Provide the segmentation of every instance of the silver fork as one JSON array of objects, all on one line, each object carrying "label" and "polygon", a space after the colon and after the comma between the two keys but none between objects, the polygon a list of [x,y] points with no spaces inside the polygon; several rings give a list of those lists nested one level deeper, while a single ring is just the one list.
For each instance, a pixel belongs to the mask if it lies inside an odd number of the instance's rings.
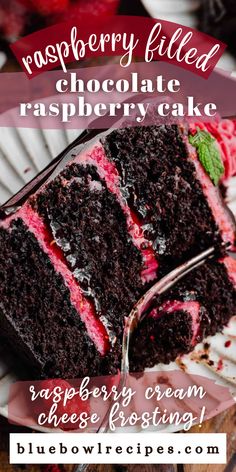
[{"label": "silver fork", "polygon": [[[144,320],[147,313],[147,309],[154,296],[162,294],[170,288],[190,272],[203,264],[215,255],[216,251],[215,247],[211,247],[178,267],[172,271],[155,284],[141,297],[125,320],[125,324],[122,343],[122,354],[120,378],[118,389],[119,392],[125,387],[127,378],[129,371],[129,354],[131,337],[138,324]],[[103,419],[101,424],[96,432],[99,433],[106,433],[109,429],[109,416],[112,405],[111,404]],[[75,466],[73,472],[85,472],[89,464],[81,464]],[[226,247],[225,243],[222,247]]]}]

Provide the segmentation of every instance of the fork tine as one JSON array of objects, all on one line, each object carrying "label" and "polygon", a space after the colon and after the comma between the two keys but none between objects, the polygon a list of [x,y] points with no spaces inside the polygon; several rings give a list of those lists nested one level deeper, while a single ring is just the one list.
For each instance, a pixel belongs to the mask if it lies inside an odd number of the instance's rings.
[{"label": "fork tine", "polygon": [[215,247],[210,247],[210,248],[201,253],[188,261],[184,263],[172,271],[151,287],[140,300],[139,300],[134,308],[140,315],[140,305],[143,313],[145,309],[145,305],[147,305],[153,297],[154,295],[162,293],[168,289],[180,279],[186,275],[190,271],[201,264],[202,264],[210,257],[215,253]]},{"label": "fork tine", "polygon": [[[167,290],[179,280],[192,270],[202,265],[205,261],[214,256],[216,251],[215,247],[211,247],[175,269],[164,277],[150,288],[142,298],[137,303],[132,310],[129,316],[125,320],[125,324],[122,343],[122,357],[119,384],[117,388],[119,392],[126,384],[127,376],[129,372],[129,356],[130,340],[133,332],[141,318],[143,312],[154,295],[161,294]],[[108,422],[111,405],[107,411],[97,431],[105,433],[109,430],[109,422]],[[86,468],[77,468],[76,472],[84,471]],[[222,244],[222,247],[227,247],[227,244]],[[83,463],[80,467],[84,467]]]},{"label": "fork tine", "polygon": [[150,302],[154,296],[163,293],[169,289],[178,281],[191,271],[204,263],[204,262],[215,255],[215,247],[211,247],[183,264],[172,271],[151,287],[137,303],[126,320],[125,321],[125,325],[122,344],[122,352],[121,375],[123,378],[122,384],[124,385],[126,376],[129,371],[129,354],[130,340],[133,332],[137,325],[144,317],[142,318]]}]

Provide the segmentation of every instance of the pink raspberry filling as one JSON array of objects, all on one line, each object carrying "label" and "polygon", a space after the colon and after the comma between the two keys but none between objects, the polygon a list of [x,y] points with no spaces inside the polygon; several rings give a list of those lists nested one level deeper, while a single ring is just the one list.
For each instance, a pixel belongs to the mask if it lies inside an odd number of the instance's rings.
[{"label": "pink raspberry filling", "polygon": [[235,288],[236,288],[236,260],[229,256],[225,256],[220,262],[222,262],[225,266],[228,273],[228,275],[231,281]]}]

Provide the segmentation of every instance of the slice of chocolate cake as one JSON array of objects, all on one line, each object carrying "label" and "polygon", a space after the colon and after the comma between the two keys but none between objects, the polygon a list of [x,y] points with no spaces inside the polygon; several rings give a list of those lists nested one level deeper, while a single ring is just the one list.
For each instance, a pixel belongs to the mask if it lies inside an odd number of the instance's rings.
[{"label": "slice of chocolate cake", "polygon": [[[18,355],[27,360],[37,375],[44,377],[55,376],[64,378],[115,373],[120,366],[122,338],[124,319],[130,312],[133,306],[150,285],[184,261],[213,245],[221,249],[222,242],[227,242],[233,248],[235,240],[235,228],[233,219],[224,204],[218,189],[212,182],[199,162],[196,149],[188,143],[188,130],[176,125],[127,128],[105,133],[90,142],[45,183],[12,214],[0,221],[0,323],[1,331]],[[179,330],[189,337],[184,350],[191,348],[192,328],[186,306],[178,305]],[[214,333],[228,321],[230,313],[221,312],[221,303],[219,298],[217,308],[217,323],[209,325],[207,333]],[[150,364],[150,350],[142,352],[142,362],[135,364],[136,371]],[[178,351],[174,346],[171,355],[167,348],[164,361],[168,362]],[[234,294],[229,280],[229,298]],[[193,306],[197,316],[197,300]]]}]

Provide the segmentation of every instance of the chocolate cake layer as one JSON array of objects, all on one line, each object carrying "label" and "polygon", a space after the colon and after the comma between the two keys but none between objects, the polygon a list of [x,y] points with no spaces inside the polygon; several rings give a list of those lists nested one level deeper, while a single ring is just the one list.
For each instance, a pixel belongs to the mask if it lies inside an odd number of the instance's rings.
[{"label": "chocolate cake layer", "polygon": [[56,273],[47,256],[41,249],[37,241],[21,220],[17,219],[11,223],[9,230],[0,227],[0,299],[1,321],[1,334],[8,338],[12,347],[20,357],[22,355],[40,376],[73,377],[81,375],[95,375],[100,369],[101,357],[87,334],[85,327],[78,314],[71,304],[69,292],[65,285],[62,277]]},{"label": "chocolate cake layer", "polygon": [[[153,299],[148,315],[139,326],[132,339],[131,356],[131,367],[134,371],[141,370],[145,367],[152,367],[158,363],[168,363],[175,360],[176,356],[190,352],[196,344],[209,335],[213,335],[217,332],[221,331],[235,313],[236,301],[236,285],[231,276],[235,278],[236,270],[236,261],[226,257],[225,262],[210,261],[190,273],[165,294]],[[194,313],[192,304],[199,304],[199,311]],[[230,275],[227,268],[229,260],[232,265]],[[143,359],[142,352],[148,353]],[[182,309],[178,309],[178,302]],[[167,306],[175,308],[171,309]]]},{"label": "chocolate cake layer", "polygon": [[91,166],[83,167],[77,164],[73,164],[67,168],[32,201],[33,206],[50,229],[57,244],[62,250],[71,271],[82,289],[85,296],[92,299],[98,315],[107,329],[111,344],[117,343],[117,338],[121,339],[123,330],[123,318],[128,315],[133,305],[141,294],[143,285],[140,276],[142,265],[141,255],[133,244],[127,231],[125,217],[114,196],[107,190],[104,181],[100,179],[95,168]]},{"label": "chocolate cake layer", "polygon": [[107,136],[103,141],[107,155],[115,164],[119,172],[122,191],[129,205],[137,214],[141,220],[146,238],[150,240],[157,255],[159,264],[158,276],[162,276],[178,265],[212,245],[220,245],[222,241],[220,229],[217,224],[197,176],[193,160],[190,155],[182,132],[176,125],[168,126],[138,127],[130,129],[122,129],[114,131]]},{"label": "chocolate cake layer", "polygon": [[[145,368],[150,368],[159,363],[167,364],[176,359],[177,356],[188,353],[192,350],[192,318],[185,310],[176,310],[170,315],[163,314],[158,320],[151,317],[143,322],[143,325],[138,328],[136,333],[134,333],[130,351],[130,370],[140,372]],[[144,352],[146,355],[142,356]]]}]

